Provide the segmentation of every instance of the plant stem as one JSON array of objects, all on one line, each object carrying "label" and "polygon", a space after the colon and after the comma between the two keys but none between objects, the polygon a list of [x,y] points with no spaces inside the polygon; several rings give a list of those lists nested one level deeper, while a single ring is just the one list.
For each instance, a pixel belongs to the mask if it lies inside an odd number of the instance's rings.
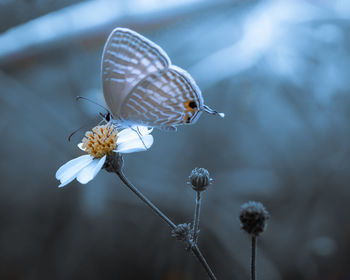
[{"label": "plant stem", "polygon": [[192,251],[202,265],[206,271],[208,275],[211,280],[217,280],[217,279],[210,267],[206,261],[206,260],[199,249],[197,244],[193,244],[195,245],[191,247],[191,249]]},{"label": "plant stem", "polygon": [[196,191],[195,208],[194,218],[193,227],[193,237],[192,237],[194,244],[196,244],[198,243],[199,225],[200,219],[201,201],[200,191]]},{"label": "plant stem", "polygon": [[133,186],[125,176],[123,172],[120,170],[121,171],[117,171],[117,174],[126,186],[136,195],[147,205],[164,221],[173,229],[176,228],[176,225],[157,207],[146,197],[134,186]]},{"label": "plant stem", "polygon": [[[174,223],[157,207],[146,197],[127,179],[122,170],[116,170],[115,172],[126,186],[138,197],[148,206],[164,221],[173,229],[177,228],[176,227],[175,223]],[[191,244],[191,250],[205,270],[211,280],[217,280],[217,279],[207,262],[197,245],[198,244]]]},{"label": "plant stem", "polygon": [[256,260],[257,246],[257,237],[253,235],[252,237],[251,250],[252,250],[251,255],[251,280],[255,280],[256,278],[256,271],[255,264]]}]

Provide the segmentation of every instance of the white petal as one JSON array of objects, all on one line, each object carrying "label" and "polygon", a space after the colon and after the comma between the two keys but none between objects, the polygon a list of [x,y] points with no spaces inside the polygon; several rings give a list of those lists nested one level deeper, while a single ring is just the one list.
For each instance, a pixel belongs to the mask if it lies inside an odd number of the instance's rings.
[{"label": "white petal", "polygon": [[80,171],[78,175],[77,174],[77,179],[81,184],[85,184],[92,180],[97,174],[100,171],[104,164],[106,159],[106,155],[99,159],[94,159],[90,164]]},{"label": "white petal", "polygon": [[83,168],[89,164],[93,159],[93,157],[89,155],[84,155],[69,161],[59,168],[56,173],[56,179],[61,181],[66,181],[70,178],[75,174],[76,174]]},{"label": "white petal", "polygon": [[152,146],[153,142],[153,136],[151,135],[146,135],[141,137],[139,136],[135,139],[134,139],[130,141],[120,143],[122,144],[117,145],[117,149],[116,152],[123,153],[130,153],[135,152],[144,151],[148,149]]},{"label": "white petal", "polygon": [[117,145],[122,143],[131,141],[137,138],[147,135],[151,133],[153,129],[148,129],[148,127],[144,126],[133,126],[132,128],[128,128],[124,129],[118,133],[117,144]]},{"label": "white petal", "polygon": [[134,126],[132,127],[135,131],[136,130],[143,136],[150,134],[153,130],[153,128],[148,128],[148,126]]},{"label": "white petal", "polygon": [[83,147],[83,143],[80,143],[77,145],[79,148],[80,149],[83,151],[85,151],[85,149]]},{"label": "white petal", "polygon": [[71,182],[76,178],[76,173],[75,175],[65,181],[60,180],[62,181],[59,181],[62,183],[57,187],[59,188],[63,187],[70,183]]}]

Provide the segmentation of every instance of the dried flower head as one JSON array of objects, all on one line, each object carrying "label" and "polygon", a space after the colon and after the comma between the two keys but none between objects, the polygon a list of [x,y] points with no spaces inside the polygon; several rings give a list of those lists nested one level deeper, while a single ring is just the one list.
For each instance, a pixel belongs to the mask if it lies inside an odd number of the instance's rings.
[{"label": "dried flower head", "polygon": [[210,177],[210,175],[207,169],[203,168],[197,168],[193,169],[189,177],[189,182],[192,186],[193,189],[197,191],[201,191],[205,190],[208,185],[211,184],[212,180]]},{"label": "dried flower head", "polygon": [[266,222],[269,218],[270,216],[266,209],[265,208],[262,203],[253,201],[251,201],[241,205],[241,209],[239,219],[240,217],[241,224],[241,228],[247,232],[247,233],[252,235],[257,236],[263,232],[265,230],[266,226]]},{"label": "dried flower head", "polygon": [[178,224],[172,231],[172,237],[176,238],[178,240],[182,241],[186,241],[190,240],[191,236],[191,231],[192,231],[190,223],[185,223],[183,224]]}]

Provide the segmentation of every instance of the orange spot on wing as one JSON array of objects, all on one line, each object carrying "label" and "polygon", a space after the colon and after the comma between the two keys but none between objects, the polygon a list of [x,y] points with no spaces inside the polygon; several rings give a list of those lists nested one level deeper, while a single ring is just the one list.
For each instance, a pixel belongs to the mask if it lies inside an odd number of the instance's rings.
[{"label": "orange spot on wing", "polygon": [[196,105],[195,101],[191,100],[184,102],[184,105],[186,109],[186,112],[194,112],[197,107],[197,103]]}]

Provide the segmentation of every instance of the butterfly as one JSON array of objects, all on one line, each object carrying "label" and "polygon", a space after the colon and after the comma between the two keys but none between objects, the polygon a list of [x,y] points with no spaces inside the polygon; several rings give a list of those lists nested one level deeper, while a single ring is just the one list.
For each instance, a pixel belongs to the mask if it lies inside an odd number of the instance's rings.
[{"label": "butterfly", "polygon": [[202,93],[190,74],[180,67],[171,64],[170,58],[162,48],[140,34],[130,29],[118,27],[111,32],[105,44],[102,56],[102,84],[104,97],[110,112],[107,118],[118,125],[124,127],[139,125],[159,128],[166,130],[176,130],[176,126],[186,124],[192,124],[196,122],[203,111],[223,117],[224,114],[211,109],[204,104]]}]

